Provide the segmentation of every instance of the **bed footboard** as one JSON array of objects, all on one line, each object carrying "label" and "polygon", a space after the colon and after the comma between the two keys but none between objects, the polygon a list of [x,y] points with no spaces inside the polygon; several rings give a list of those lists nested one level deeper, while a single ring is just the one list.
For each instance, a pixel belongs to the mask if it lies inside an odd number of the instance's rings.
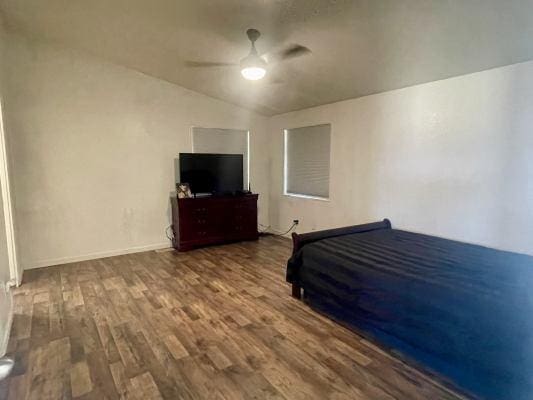
[{"label": "bed footboard", "polygon": [[[292,233],[293,247],[292,255],[295,256],[298,251],[305,245],[319,240],[345,235],[370,231],[380,229],[391,229],[391,222],[387,218],[382,221],[365,224],[344,227],[319,231],[301,234]],[[301,299],[302,295],[302,288],[299,283],[292,282],[292,298]]]},{"label": "bed footboard", "polygon": [[306,244],[328,238],[350,234],[359,233],[380,229],[391,229],[391,222],[387,218],[382,221],[371,223],[324,230],[306,233],[302,234],[292,233],[293,247],[293,255],[298,251]]}]

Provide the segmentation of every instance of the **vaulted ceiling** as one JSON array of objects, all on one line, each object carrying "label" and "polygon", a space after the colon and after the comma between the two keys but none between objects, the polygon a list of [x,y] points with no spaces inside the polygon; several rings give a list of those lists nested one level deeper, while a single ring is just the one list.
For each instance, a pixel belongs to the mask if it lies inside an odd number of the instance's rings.
[{"label": "vaulted ceiling", "polygon": [[[221,0],[98,0],[84,1],[62,0],[0,0],[0,10],[8,28],[31,37],[49,41],[90,53],[104,59],[211,96],[254,110],[265,115],[272,115],[441,79],[533,59],[533,0]],[[237,67],[189,68],[184,61],[212,61],[237,62],[249,52],[249,43],[244,32],[251,27],[259,29],[263,35],[257,43],[259,53],[273,51],[291,43],[299,43],[311,49],[310,55],[269,66],[268,79],[255,82],[243,80]]]}]

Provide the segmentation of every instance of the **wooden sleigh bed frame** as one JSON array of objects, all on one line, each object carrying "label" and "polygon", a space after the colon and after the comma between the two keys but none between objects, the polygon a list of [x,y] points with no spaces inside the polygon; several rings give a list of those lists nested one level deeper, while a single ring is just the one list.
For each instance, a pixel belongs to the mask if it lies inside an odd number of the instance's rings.
[{"label": "wooden sleigh bed frame", "polygon": [[533,301],[530,284],[533,280],[533,256],[509,252],[428,235],[393,229],[389,220],[385,219],[378,222],[301,234],[292,233],[293,253],[287,264],[287,280],[292,286],[292,297],[302,299],[312,308],[385,348],[391,349],[402,359],[437,377],[455,389],[486,400],[499,400],[505,398],[516,400],[531,400],[533,395],[533,350],[529,344],[533,342]]}]

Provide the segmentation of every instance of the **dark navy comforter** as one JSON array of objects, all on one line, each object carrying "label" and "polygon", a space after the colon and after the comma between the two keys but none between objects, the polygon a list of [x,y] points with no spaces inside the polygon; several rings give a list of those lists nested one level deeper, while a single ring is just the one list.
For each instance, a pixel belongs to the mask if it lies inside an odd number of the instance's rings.
[{"label": "dark navy comforter", "polygon": [[393,348],[405,357],[450,380],[459,387],[481,398],[518,400],[533,399],[533,257],[463,243],[394,229],[381,229],[368,232],[352,234],[324,239],[304,245],[288,262],[287,281],[300,284],[304,289],[304,299],[312,306],[388,347]]}]

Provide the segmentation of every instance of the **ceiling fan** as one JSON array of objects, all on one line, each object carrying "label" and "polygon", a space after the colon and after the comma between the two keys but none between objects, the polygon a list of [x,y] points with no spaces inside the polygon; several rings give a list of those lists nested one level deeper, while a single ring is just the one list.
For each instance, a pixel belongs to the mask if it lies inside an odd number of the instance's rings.
[{"label": "ceiling fan", "polygon": [[255,42],[259,39],[261,33],[256,29],[251,28],[246,31],[247,36],[251,43],[251,48],[249,54],[245,57],[241,59],[239,63],[213,62],[203,62],[187,61],[185,64],[189,67],[199,68],[212,67],[240,66],[242,75],[245,79],[252,80],[260,80],[266,75],[268,63],[279,62],[309,54],[311,50],[304,46],[297,44],[293,44],[277,52],[267,55],[267,59],[259,55],[255,46]]}]

